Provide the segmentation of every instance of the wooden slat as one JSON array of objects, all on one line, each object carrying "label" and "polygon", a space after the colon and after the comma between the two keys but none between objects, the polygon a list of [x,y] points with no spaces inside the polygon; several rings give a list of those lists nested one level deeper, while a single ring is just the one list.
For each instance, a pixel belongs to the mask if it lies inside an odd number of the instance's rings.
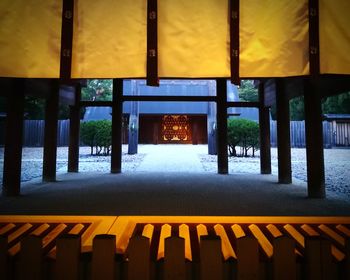
[{"label": "wooden slat", "polygon": [[83,229],[84,229],[84,225],[82,224],[77,224],[67,233],[69,234],[76,235],[80,234]]},{"label": "wooden slat", "polygon": [[17,230],[8,236],[8,243],[10,243],[21,236],[23,234],[29,230],[32,226],[31,224],[27,223],[23,225]]},{"label": "wooden slat", "polygon": [[57,239],[56,248],[57,246],[56,261],[56,279],[69,280],[75,280],[79,279],[79,261],[81,250],[81,240],[80,236],[76,235],[66,235]]},{"label": "wooden slat", "polygon": [[317,227],[320,229],[325,233],[339,244],[343,246],[345,246],[345,239],[336,232],[329,227],[323,224],[322,224]]},{"label": "wooden slat", "polygon": [[138,279],[149,280],[150,278],[150,242],[148,238],[141,236],[135,236],[130,239],[129,245],[127,249],[127,256],[128,264],[127,279],[130,280],[140,280]]},{"label": "wooden slat", "polygon": [[161,228],[161,232],[159,242],[158,251],[157,260],[158,260],[164,257],[164,243],[165,239],[171,236],[171,226],[168,224],[163,224]]},{"label": "wooden slat", "polygon": [[33,235],[29,235],[22,240],[21,243],[20,262],[19,266],[20,278],[22,280],[38,280],[43,279],[42,270],[42,238]]},{"label": "wooden slat", "polygon": [[200,240],[200,280],[212,280],[223,279],[223,262],[221,250],[221,241],[219,237],[215,236],[202,236]]},{"label": "wooden slat", "polygon": [[254,237],[245,236],[237,239],[237,280],[252,280],[259,279],[259,259],[258,242]]},{"label": "wooden slat", "polygon": [[237,239],[242,237],[246,236],[246,235],[241,226],[237,224],[235,224],[231,226],[231,228],[234,234]]},{"label": "wooden slat", "polygon": [[46,223],[41,225],[32,232],[31,231],[31,235],[40,236],[48,229],[49,229],[50,225]]},{"label": "wooden slat", "polygon": [[270,258],[271,258],[273,254],[273,247],[271,243],[257,225],[253,224],[248,226],[250,227],[249,228],[252,233],[258,241],[261,247],[269,259]]},{"label": "wooden slat", "polygon": [[0,275],[2,275],[3,279],[7,279],[8,268],[7,261],[7,237],[3,235],[0,235]]},{"label": "wooden slat", "polygon": [[96,235],[93,241],[92,265],[91,272],[91,279],[94,280],[103,279],[110,280],[114,279],[115,275],[115,264],[116,242],[116,235]]},{"label": "wooden slat", "polygon": [[340,224],[336,226],[337,229],[348,237],[350,237],[350,232],[349,228],[348,228],[341,224]]},{"label": "wooden slat", "polygon": [[267,225],[266,227],[274,238],[277,238],[283,235],[281,231],[274,225],[272,224]]},{"label": "wooden slat", "polygon": [[8,223],[10,224],[7,224],[0,229],[0,235],[3,235],[7,233],[12,229],[16,227],[16,225],[12,223]]},{"label": "wooden slat", "polygon": [[186,280],[185,252],[185,242],[184,238],[173,236],[165,239],[165,244],[164,267],[164,279],[169,280],[182,280],[180,279]]},{"label": "wooden slat", "polygon": [[305,241],[304,236],[291,225],[289,224],[288,224],[284,226],[284,229],[296,240],[298,244],[304,248],[305,246]]},{"label": "wooden slat", "polygon": [[273,272],[274,280],[296,280],[296,256],[294,252],[295,250],[295,241],[288,237],[284,236],[280,236],[273,240]]},{"label": "wooden slat", "polygon": [[45,248],[53,241],[66,229],[67,225],[64,224],[60,224],[54,228],[50,233],[43,238],[43,248]]},{"label": "wooden slat", "polygon": [[184,238],[185,242],[185,258],[191,261],[192,261],[191,243],[190,238],[190,233],[189,226],[185,224],[183,224],[179,226],[179,237],[180,237]]},{"label": "wooden slat", "polygon": [[310,236],[319,236],[319,233],[314,230],[310,225],[305,224],[300,227]]},{"label": "wooden slat", "polygon": [[321,239],[320,243],[321,249],[320,247],[321,254],[320,265],[322,269],[322,274],[323,280],[333,280],[335,274],[334,265],[332,261],[332,255],[331,244],[330,240],[322,239]]},{"label": "wooden slat", "polygon": [[223,256],[225,260],[230,259],[228,258],[233,258],[237,259],[236,253],[234,251],[228,237],[224,227],[220,224],[214,226],[214,229],[216,233],[216,235],[220,236],[221,240],[221,247]]},{"label": "wooden slat", "polygon": [[146,237],[150,239],[152,238],[154,230],[154,226],[151,224],[147,224],[146,226],[145,224],[142,234],[142,236]]}]

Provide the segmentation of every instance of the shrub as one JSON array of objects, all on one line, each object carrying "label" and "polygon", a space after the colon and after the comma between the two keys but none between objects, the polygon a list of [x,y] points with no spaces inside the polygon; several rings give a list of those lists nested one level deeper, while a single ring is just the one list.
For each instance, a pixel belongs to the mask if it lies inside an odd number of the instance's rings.
[{"label": "shrub", "polygon": [[90,146],[91,150],[91,155],[93,155],[93,150],[94,146],[96,155],[101,155],[101,153],[104,155],[109,155],[112,141],[111,138],[111,131],[112,127],[111,125],[111,121],[107,120],[100,120],[98,121],[93,121],[83,122],[81,125],[81,141],[86,145]]},{"label": "shrub", "polygon": [[228,147],[230,156],[237,156],[236,146],[241,146],[241,152],[240,156],[244,156],[247,157],[249,149],[252,149],[252,154],[254,158],[255,152],[259,146],[259,125],[255,122],[250,120],[244,119],[228,119]]},{"label": "shrub", "polygon": [[87,122],[83,122],[81,123],[80,132],[81,140],[85,145],[90,146],[91,150],[91,155],[93,155],[93,148],[95,145],[95,140],[97,125],[97,121],[89,121]]}]

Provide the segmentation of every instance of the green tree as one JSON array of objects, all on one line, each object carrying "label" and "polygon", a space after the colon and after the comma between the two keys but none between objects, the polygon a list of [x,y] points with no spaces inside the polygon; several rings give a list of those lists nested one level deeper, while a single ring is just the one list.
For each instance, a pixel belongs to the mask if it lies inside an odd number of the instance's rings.
[{"label": "green tree", "polygon": [[324,114],[350,114],[350,91],[345,93],[334,96],[329,97],[324,99],[323,102],[322,106],[322,110]]},{"label": "green tree", "polygon": [[228,119],[228,144],[229,152],[230,156],[237,156],[236,146],[241,146],[241,152],[240,156],[248,157],[248,151],[252,148],[252,155],[255,156],[255,152],[259,147],[259,125],[255,122],[250,120],[244,119]]},{"label": "green tree", "polygon": [[96,145],[98,149],[96,153],[97,153],[98,156],[103,150],[103,155],[109,155],[112,142],[112,134],[111,136],[112,126],[111,121],[107,120],[100,120],[102,121],[97,121],[97,126],[95,139]]},{"label": "green tree", "polygon": [[100,80],[102,79],[91,79],[87,81],[87,86],[82,88],[82,100],[98,101],[102,101],[111,100],[112,98],[112,80],[108,79]]},{"label": "green tree", "polygon": [[86,122],[82,122],[80,128],[80,132],[81,140],[85,145],[90,146],[90,154],[93,155],[93,149],[96,143],[95,140],[97,128],[97,121],[90,121]]},{"label": "green tree", "polygon": [[239,96],[240,100],[250,102],[254,102],[258,101],[258,90],[254,85],[254,80],[243,80],[241,81],[241,85],[238,89]]}]

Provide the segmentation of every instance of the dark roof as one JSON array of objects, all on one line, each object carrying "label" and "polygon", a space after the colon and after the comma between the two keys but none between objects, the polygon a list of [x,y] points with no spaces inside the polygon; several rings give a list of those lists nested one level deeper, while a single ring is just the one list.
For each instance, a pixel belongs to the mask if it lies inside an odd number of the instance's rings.
[{"label": "dark roof", "polygon": [[324,114],[323,117],[326,120],[330,120],[328,121],[335,120],[350,120],[350,114]]}]

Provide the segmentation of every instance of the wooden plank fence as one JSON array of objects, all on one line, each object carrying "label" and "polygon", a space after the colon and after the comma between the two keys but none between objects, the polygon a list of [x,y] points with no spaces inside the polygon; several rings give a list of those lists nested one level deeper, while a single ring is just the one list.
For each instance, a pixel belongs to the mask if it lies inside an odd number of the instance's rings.
[{"label": "wooden plank fence", "polygon": [[[88,217],[84,217],[84,222],[72,223],[72,217],[68,224],[63,216],[59,225],[66,225],[52,238],[52,228],[57,228],[57,224],[44,219],[43,223],[33,222],[29,216],[26,222],[5,222],[0,220],[0,275],[3,280],[18,279],[111,279],[135,280],[172,279],[220,280],[229,279],[247,280],[254,279],[294,280],[301,279],[332,279],[337,280],[350,279],[350,225],[344,217],[342,224],[339,218],[326,217],[322,220],[310,217],[306,221],[297,217],[281,217],[273,223],[259,221],[252,223],[253,218],[239,218],[235,224],[235,217],[227,218],[233,222],[212,223],[216,218],[209,218],[210,223],[202,223],[203,217],[198,219],[198,223],[194,223],[195,218],[185,217],[185,223],[174,223],[174,217],[168,217],[169,223],[159,223],[159,219],[167,220],[167,217],[147,218],[156,222],[144,222],[145,218],[135,219],[124,217],[118,223],[118,219],[103,233],[96,231],[96,220],[87,224]],[[92,245],[85,249],[87,234],[91,240]],[[10,249],[18,243],[20,250],[14,253]],[[43,224],[50,226],[40,230]],[[51,245],[47,247],[48,238]],[[287,222],[281,223],[284,218]]]},{"label": "wooden plank fence", "polygon": [[[339,123],[324,121],[323,124],[323,130],[324,148],[331,148],[337,146],[341,146],[350,147],[350,122]],[[29,147],[43,147],[44,127],[44,120],[25,120],[24,129],[24,146]],[[291,147],[301,148],[305,147],[305,121],[290,121],[291,141]],[[58,146],[68,146],[69,142],[69,120],[59,120],[58,127]],[[271,133],[271,147],[277,147],[277,130],[276,121],[270,121]],[[0,141],[4,132],[3,129],[5,128],[0,125]],[[4,145],[1,142],[0,145]]]}]

